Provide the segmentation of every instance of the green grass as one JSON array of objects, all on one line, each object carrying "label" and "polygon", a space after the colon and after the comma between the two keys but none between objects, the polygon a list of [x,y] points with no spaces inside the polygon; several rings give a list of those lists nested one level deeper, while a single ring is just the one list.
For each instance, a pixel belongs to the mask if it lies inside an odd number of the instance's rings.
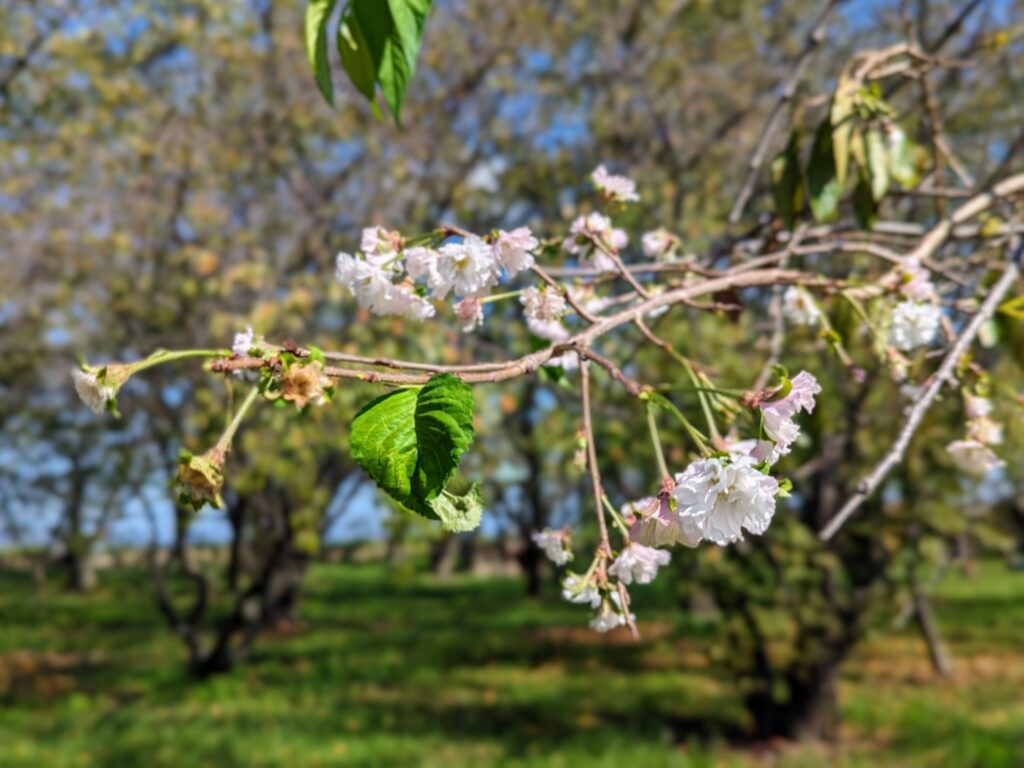
[{"label": "green grass", "polygon": [[[0,576],[0,766],[446,766],[738,766],[761,765],[806,766],[835,765],[1024,766],[1024,573],[1010,573],[999,563],[986,563],[972,579],[954,572],[945,579],[934,605],[957,660],[952,679],[934,680],[920,641],[911,631],[872,638],[847,665],[842,690],[844,736],[840,745],[767,745],[756,752],[729,746],[722,735],[733,731],[743,717],[728,680],[717,679],[702,663],[707,633],[673,605],[671,583],[638,590],[639,613],[649,626],[642,645],[587,632],[585,612],[552,596],[537,602],[523,599],[519,582],[461,577],[446,581],[384,570],[376,565],[321,565],[311,572],[298,633],[261,640],[249,665],[201,685],[185,676],[181,647],[160,622],[143,573],[104,572],[99,592],[82,598],[53,591],[37,601],[26,578]],[[686,737],[695,722],[712,737]]]}]

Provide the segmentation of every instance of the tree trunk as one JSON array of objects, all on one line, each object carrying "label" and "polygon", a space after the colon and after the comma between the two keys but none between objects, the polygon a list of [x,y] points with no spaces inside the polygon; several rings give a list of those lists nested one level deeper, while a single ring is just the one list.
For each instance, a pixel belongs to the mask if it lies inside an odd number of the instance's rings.
[{"label": "tree trunk", "polygon": [[815,668],[807,677],[789,676],[786,681],[787,695],[782,701],[773,698],[770,690],[763,690],[746,697],[746,707],[753,720],[754,736],[759,739],[785,738],[796,740],[817,740],[830,741],[836,739],[838,728],[838,706],[837,685],[839,664],[838,660]]},{"label": "tree trunk", "polygon": [[915,578],[912,583],[912,587],[914,614],[924,640],[928,649],[933,668],[938,674],[945,676],[950,674],[953,670],[953,663],[952,658],[947,650],[937,626],[936,626],[929,601]]},{"label": "tree trunk", "polygon": [[66,580],[66,587],[69,591],[81,593],[88,592],[94,589],[96,585],[96,574],[93,558],[88,550],[83,551],[77,546],[72,548],[65,554],[64,561]]}]

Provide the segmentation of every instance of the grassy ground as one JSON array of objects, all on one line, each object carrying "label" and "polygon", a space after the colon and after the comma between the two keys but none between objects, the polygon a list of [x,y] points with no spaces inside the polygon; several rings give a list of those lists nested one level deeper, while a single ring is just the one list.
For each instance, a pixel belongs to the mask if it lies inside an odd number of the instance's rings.
[{"label": "grassy ground", "polygon": [[842,690],[844,737],[839,747],[768,745],[755,752],[729,747],[723,739],[685,740],[686,723],[699,719],[726,732],[742,715],[726,681],[716,679],[703,665],[701,628],[673,609],[668,592],[646,587],[639,613],[651,623],[642,646],[581,630],[586,615],[553,597],[537,603],[522,599],[518,582],[467,577],[441,582],[429,577],[388,573],[376,565],[324,565],[313,569],[298,631],[262,641],[250,665],[202,685],[184,676],[181,649],[159,622],[143,573],[105,573],[100,592],[84,598],[52,592],[39,604],[27,580],[5,575],[0,582],[0,766],[446,766],[819,766],[823,765],[1024,766],[1024,575],[990,562],[973,578],[949,574],[936,601],[939,620],[956,656],[957,669],[950,680],[933,680],[921,643],[911,631],[869,641],[846,667]]}]

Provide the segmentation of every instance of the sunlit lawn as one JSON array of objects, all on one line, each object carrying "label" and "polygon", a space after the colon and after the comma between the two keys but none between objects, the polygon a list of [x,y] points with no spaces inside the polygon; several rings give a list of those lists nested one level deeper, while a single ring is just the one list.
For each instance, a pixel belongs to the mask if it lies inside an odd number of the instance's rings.
[{"label": "sunlit lawn", "polygon": [[922,644],[912,630],[874,637],[847,667],[843,687],[844,739],[838,748],[771,744],[751,750],[729,744],[743,717],[728,680],[717,679],[702,662],[707,633],[674,605],[672,584],[648,587],[638,605],[647,638],[639,647],[618,636],[601,638],[585,630],[585,611],[562,603],[554,593],[541,603],[524,599],[516,581],[462,577],[445,580],[389,572],[377,565],[320,565],[313,570],[302,611],[303,624],[290,633],[261,641],[250,664],[229,675],[200,685],[186,678],[180,646],[159,621],[143,573],[104,573],[100,592],[83,598],[52,590],[39,605],[26,578],[4,576],[0,593],[0,766],[210,766],[317,765],[474,766],[847,765],[1024,766],[1024,573],[1011,573],[1000,563],[988,563],[972,578],[950,573],[935,604],[958,665],[951,680],[933,679]]}]

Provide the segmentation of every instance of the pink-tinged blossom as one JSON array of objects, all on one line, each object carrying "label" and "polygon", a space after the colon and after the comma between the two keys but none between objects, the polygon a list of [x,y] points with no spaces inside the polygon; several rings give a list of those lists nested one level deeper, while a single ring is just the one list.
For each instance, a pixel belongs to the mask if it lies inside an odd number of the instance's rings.
[{"label": "pink-tinged blossom", "polygon": [[564,297],[559,291],[531,286],[523,290],[520,296],[520,300],[524,308],[525,313],[528,318],[545,322],[556,321],[564,315],[566,310],[566,302]]},{"label": "pink-tinged blossom", "polygon": [[702,533],[692,518],[682,519],[671,509],[667,494],[660,497],[650,497],[629,503],[622,508],[623,514],[631,513],[635,518],[630,529],[630,537],[632,541],[647,547],[664,547],[679,544],[689,547],[696,547],[702,539]]},{"label": "pink-tinged blossom", "polygon": [[770,461],[776,460],[777,456],[786,454],[790,451],[792,444],[799,438],[800,430],[793,417],[801,411],[812,412],[814,408],[816,395],[820,393],[821,388],[815,377],[808,372],[802,371],[791,380],[791,388],[785,397],[778,400],[760,404],[765,432],[775,445],[775,457],[765,457]]},{"label": "pink-tinged blossom", "polygon": [[437,297],[442,298],[452,289],[459,296],[479,296],[487,292],[498,280],[499,269],[492,247],[476,236],[468,236],[462,242],[444,244],[439,250],[440,257],[437,264],[438,280],[431,286]]},{"label": "pink-tinged blossom", "polygon": [[647,258],[659,261],[670,261],[677,241],[675,237],[667,230],[662,228],[644,233],[641,241],[643,253]]},{"label": "pink-tinged blossom", "polygon": [[893,309],[890,333],[890,341],[895,348],[902,351],[909,351],[919,347],[931,345],[937,337],[941,315],[939,308],[932,304],[903,301]]},{"label": "pink-tinged blossom", "polygon": [[568,534],[563,531],[553,531],[546,529],[542,531],[535,531],[530,535],[533,541],[555,565],[563,566],[572,559],[572,553],[569,547]]},{"label": "pink-tinged blossom", "polygon": [[591,173],[591,180],[595,187],[607,199],[620,202],[635,202],[640,199],[636,191],[635,182],[627,177],[619,175],[610,174],[602,163]]},{"label": "pink-tinged blossom", "polygon": [[366,256],[376,255],[395,254],[402,250],[404,242],[400,233],[379,227],[363,228],[361,239],[361,250]]},{"label": "pink-tinged blossom", "polygon": [[656,576],[659,568],[668,565],[670,558],[669,553],[662,550],[636,543],[631,543],[625,547],[608,569],[608,574],[618,579],[624,584],[629,585],[635,580],[638,584],[650,584]]},{"label": "pink-tinged blossom", "polygon": [[1005,462],[998,457],[987,445],[976,440],[958,440],[952,442],[947,446],[947,450],[957,467],[962,471],[975,477],[984,477],[989,471],[1003,466]]},{"label": "pink-tinged blossom", "polygon": [[254,334],[251,326],[247,326],[245,331],[236,333],[233,340],[232,351],[235,356],[242,357],[248,356],[250,351],[254,345]]},{"label": "pink-tinged blossom", "polygon": [[776,479],[757,470],[754,465],[754,459],[742,457],[730,460],[715,457],[696,461],[676,477],[676,488],[672,491],[676,501],[676,511],[681,521],[697,526],[704,538],[721,546],[743,539],[743,529],[758,535],[767,530],[775,511],[775,498],[779,488]]},{"label": "pink-tinged blossom", "polygon": [[493,245],[494,255],[499,265],[505,269],[510,277],[533,267],[535,262],[532,252],[538,248],[539,242],[528,227],[520,227],[509,231],[499,231]]},{"label": "pink-tinged blossom", "polygon": [[483,305],[479,298],[468,297],[461,300],[454,305],[454,310],[457,318],[462,325],[463,332],[469,332],[482,325],[484,320]]},{"label": "pink-tinged blossom", "polygon": [[594,244],[598,241],[605,247],[617,252],[626,246],[629,238],[624,231],[613,227],[609,218],[599,213],[595,212],[578,218],[570,225],[570,235],[563,242],[563,247],[567,252],[580,258],[581,264],[605,271],[612,271],[616,269],[615,262]]},{"label": "pink-tinged blossom", "polygon": [[907,261],[898,272],[898,281],[896,285],[896,290],[908,299],[924,302],[934,299],[936,295],[934,286],[930,279],[930,273],[916,260],[912,259]]}]

